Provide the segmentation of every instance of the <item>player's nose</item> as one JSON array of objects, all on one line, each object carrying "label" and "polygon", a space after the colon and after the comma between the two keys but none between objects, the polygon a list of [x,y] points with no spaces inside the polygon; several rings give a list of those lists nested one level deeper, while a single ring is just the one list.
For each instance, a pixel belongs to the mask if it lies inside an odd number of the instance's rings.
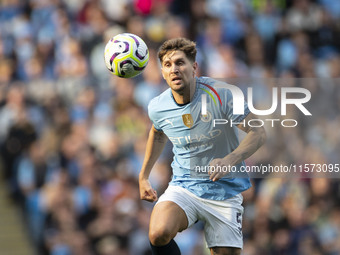
[{"label": "player's nose", "polygon": [[178,73],[179,72],[178,67],[178,66],[174,64],[173,66],[172,64],[171,71],[173,73]]}]

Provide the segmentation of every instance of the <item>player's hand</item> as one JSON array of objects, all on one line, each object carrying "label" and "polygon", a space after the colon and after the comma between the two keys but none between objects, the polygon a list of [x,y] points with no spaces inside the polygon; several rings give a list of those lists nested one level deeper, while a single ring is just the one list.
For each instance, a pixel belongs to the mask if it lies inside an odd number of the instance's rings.
[{"label": "player's hand", "polygon": [[147,201],[152,202],[156,201],[158,199],[157,194],[157,193],[152,187],[150,183],[147,179],[139,179],[139,180],[140,198]]},{"label": "player's hand", "polygon": [[229,166],[230,164],[228,163],[226,159],[219,158],[215,158],[217,159],[213,159],[210,163],[210,166],[212,166],[212,168],[210,168],[208,174],[210,175],[209,179],[213,181],[217,181],[218,180],[230,172],[228,172]]}]

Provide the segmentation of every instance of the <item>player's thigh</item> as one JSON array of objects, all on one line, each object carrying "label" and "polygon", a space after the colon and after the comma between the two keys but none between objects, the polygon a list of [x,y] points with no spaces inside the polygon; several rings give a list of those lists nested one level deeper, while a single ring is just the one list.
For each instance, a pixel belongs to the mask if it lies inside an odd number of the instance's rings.
[{"label": "player's thigh", "polygon": [[239,255],[241,254],[241,250],[240,248],[228,247],[214,247],[210,248],[211,255]]},{"label": "player's thigh", "polygon": [[168,235],[175,236],[179,232],[187,228],[188,226],[188,220],[186,214],[182,208],[175,203],[171,201],[162,201],[164,202],[157,203],[154,208],[151,215],[150,224],[150,231],[149,229],[150,234],[156,233],[157,234],[161,234],[163,233]]},{"label": "player's thigh", "polygon": [[229,252],[228,250],[232,250],[230,252],[234,252],[235,248],[239,248],[239,249],[243,247],[242,224],[242,220],[243,208],[241,204],[242,200],[241,194],[227,200],[223,201],[207,201],[204,212],[202,212],[202,217],[205,222],[204,231],[207,244],[209,248],[214,248],[216,254],[220,254],[220,250],[224,252]]}]

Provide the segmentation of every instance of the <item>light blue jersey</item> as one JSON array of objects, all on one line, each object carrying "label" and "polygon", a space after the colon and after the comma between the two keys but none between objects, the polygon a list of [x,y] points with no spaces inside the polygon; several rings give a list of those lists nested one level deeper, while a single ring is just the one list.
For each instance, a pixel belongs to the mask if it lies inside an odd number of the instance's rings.
[{"label": "light blue jersey", "polygon": [[[214,86],[218,83],[222,82],[206,77],[200,77],[196,79],[196,90],[191,102],[184,105],[177,104],[173,97],[170,88],[157,97],[151,100],[148,108],[149,116],[156,129],[164,132],[172,143],[174,156],[172,164],[173,176],[170,185],[180,186],[202,198],[216,200],[225,200],[247,189],[251,186],[249,178],[246,173],[229,173],[219,180],[215,182],[209,180],[208,169],[209,163],[216,158],[223,158],[237,148],[239,143],[236,124],[232,125],[229,124],[213,126],[213,119],[222,119],[226,122],[241,123],[249,113],[246,102],[244,106],[244,115],[233,115],[232,107],[233,103],[232,95],[228,89]],[[202,96],[206,98],[207,106],[207,114],[202,116]],[[236,166],[238,170],[243,162]]]}]

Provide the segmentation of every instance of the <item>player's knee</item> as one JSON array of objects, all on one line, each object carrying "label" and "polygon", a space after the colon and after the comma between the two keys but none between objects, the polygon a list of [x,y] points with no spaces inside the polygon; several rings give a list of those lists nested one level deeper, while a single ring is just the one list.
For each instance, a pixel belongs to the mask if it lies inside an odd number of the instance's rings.
[{"label": "player's knee", "polygon": [[158,228],[156,229],[150,229],[149,234],[149,238],[152,245],[157,246],[161,246],[165,245],[169,243],[173,237],[173,235],[168,229],[164,228]]}]

